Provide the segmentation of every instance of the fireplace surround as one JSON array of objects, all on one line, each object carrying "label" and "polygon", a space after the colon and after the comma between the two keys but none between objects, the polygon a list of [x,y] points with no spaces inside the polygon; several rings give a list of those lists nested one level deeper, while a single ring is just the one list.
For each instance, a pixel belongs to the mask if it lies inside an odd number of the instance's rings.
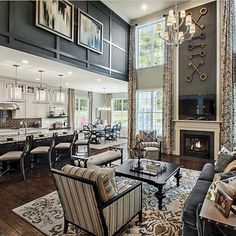
[{"label": "fireplace surround", "polygon": [[181,130],[180,133],[180,155],[186,157],[193,157],[202,158],[210,160],[214,160],[214,132],[203,131],[187,130]]}]

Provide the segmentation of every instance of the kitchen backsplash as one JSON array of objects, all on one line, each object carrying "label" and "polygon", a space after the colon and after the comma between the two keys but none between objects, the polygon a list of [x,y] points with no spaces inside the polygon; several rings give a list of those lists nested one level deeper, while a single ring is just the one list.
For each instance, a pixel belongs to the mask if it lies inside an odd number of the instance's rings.
[{"label": "kitchen backsplash", "polygon": [[23,119],[19,118],[15,119],[12,119],[12,112],[10,111],[0,111],[0,128],[22,128],[21,121],[26,121],[27,125],[27,127],[41,127],[42,119],[40,118],[29,118]]}]

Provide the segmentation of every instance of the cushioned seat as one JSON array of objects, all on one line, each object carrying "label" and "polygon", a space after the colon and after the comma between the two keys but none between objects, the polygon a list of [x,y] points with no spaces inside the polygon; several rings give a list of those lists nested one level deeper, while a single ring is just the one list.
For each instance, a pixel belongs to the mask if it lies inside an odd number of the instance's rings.
[{"label": "cushioned seat", "polygon": [[122,157],[122,153],[118,150],[117,151],[111,150],[109,151],[108,151],[89,157],[88,162],[96,165],[102,165],[103,163],[107,163],[113,160],[114,160],[118,159]]},{"label": "cushioned seat", "polygon": [[30,151],[32,152],[29,153],[34,154],[44,154],[48,153],[49,149],[49,146],[41,146],[37,147]]},{"label": "cushioned seat", "polygon": [[209,163],[205,164],[198,179],[201,180],[211,181],[212,182],[214,178],[214,165],[213,165]]},{"label": "cushioned seat", "polygon": [[8,152],[4,154],[1,156],[0,157],[0,161],[15,160],[19,160],[21,157],[22,151],[12,151]]},{"label": "cushioned seat", "polygon": [[152,147],[159,147],[159,143],[157,142],[140,142],[140,146],[141,148]]},{"label": "cushioned seat", "polygon": [[89,142],[89,140],[77,140],[75,143],[75,145],[87,145]]},{"label": "cushioned seat", "polygon": [[71,145],[71,143],[60,143],[56,145],[55,148],[56,149],[69,149]]},{"label": "cushioned seat", "polygon": [[187,199],[185,203],[184,209],[183,211],[182,220],[184,223],[196,228],[196,210],[199,204],[202,203],[203,203],[204,200],[209,187],[211,184],[211,182],[209,181],[202,180],[198,180],[195,186],[190,194]]}]

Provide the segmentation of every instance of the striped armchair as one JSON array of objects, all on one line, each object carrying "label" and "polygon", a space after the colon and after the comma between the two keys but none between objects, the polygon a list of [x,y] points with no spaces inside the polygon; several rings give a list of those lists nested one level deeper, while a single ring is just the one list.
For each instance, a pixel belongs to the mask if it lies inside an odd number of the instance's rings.
[{"label": "striped armchair", "polygon": [[[111,191],[108,177],[103,173],[92,170],[67,165],[62,171],[51,169],[54,180],[64,212],[64,233],[66,233],[68,228],[68,222],[93,235],[104,236],[112,235],[122,228],[127,223],[136,216],[139,215],[139,221],[142,222],[142,183],[136,183],[115,194]],[[104,197],[104,192],[108,192],[108,196]]]},{"label": "striped armchair", "polygon": [[[149,152],[148,153],[147,158],[152,159],[156,159],[161,160],[161,140],[157,138],[156,132],[155,130],[147,131],[149,130],[143,131],[145,130],[141,130],[139,131],[139,135],[137,138],[137,144],[142,148]],[[153,156],[154,153],[154,158]]]}]

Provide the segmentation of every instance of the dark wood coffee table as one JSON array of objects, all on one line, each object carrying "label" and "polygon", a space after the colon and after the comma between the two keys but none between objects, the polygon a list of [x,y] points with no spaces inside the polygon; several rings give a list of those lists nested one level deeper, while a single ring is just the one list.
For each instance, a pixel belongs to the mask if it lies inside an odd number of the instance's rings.
[{"label": "dark wood coffee table", "polygon": [[158,161],[158,162],[162,164],[166,164],[166,171],[162,172],[162,173],[155,176],[150,175],[131,171],[130,170],[131,167],[136,165],[138,160],[136,159],[129,159],[123,164],[117,167],[116,168],[116,175],[118,176],[122,176],[142,181],[152,185],[158,188],[158,190],[155,194],[158,199],[158,206],[161,211],[162,207],[162,202],[165,197],[166,197],[164,193],[163,192],[163,188],[171,176],[175,175],[177,182],[177,187],[179,187],[179,181],[181,177],[180,170],[180,166],[176,165],[176,164]]}]

